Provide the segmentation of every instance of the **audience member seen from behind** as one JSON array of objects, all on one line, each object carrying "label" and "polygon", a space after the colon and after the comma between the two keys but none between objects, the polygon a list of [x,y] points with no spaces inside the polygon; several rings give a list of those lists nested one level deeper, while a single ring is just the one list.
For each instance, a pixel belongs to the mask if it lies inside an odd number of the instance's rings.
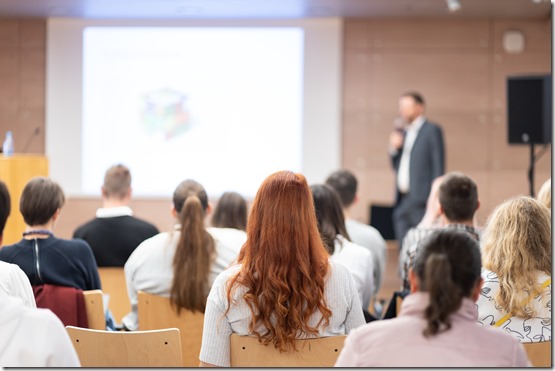
[{"label": "audience member seen from behind", "polygon": [[[24,272],[15,264],[11,264],[1,261],[0,262],[0,292],[3,292],[8,295],[20,298],[26,306],[35,308],[36,304],[32,288],[28,279]],[[11,210],[11,203],[9,191],[5,183],[0,180],[0,246],[3,238],[3,232],[9,215]]]},{"label": "audience member seen from behind", "polygon": [[416,226],[409,229],[404,237],[401,250],[399,256],[399,270],[401,273],[404,269],[404,264],[406,261],[406,257],[409,247],[411,247],[418,242],[422,240],[432,232],[432,229],[441,227],[440,222],[439,188],[444,178],[444,174],[434,179],[426,205],[426,211],[423,218]]},{"label": "audience member seen from behind", "polygon": [[35,177],[29,181],[23,189],[20,201],[20,211],[26,225],[22,240],[15,244],[3,247],[0,251],[0,260],[18,265],[25,272],[32,286],[46,284],[71,287],[83,290],[101,289],[97,266],[91,248],[85,241],[77,239],[71,240],[56,238],[53,233],[53,229],[65,202],[65,198],[62,188],[50,179],[46,177]]},{"label": "audience member seen from behind", "polygon": [[[477,241],[479,241],[480,235],[474,224],[475,214],[478,209],[480,204],[478,194],[477,185],[471,178],[460,172],[452,172],[444,175],[440,184],[438,192],[439,206],[439,227],[460,230],[466,232]],[[401,276],[403,285],[402,289],[409,290],[408,271],[414,259],[414,257],[421,241],[418,240],[407,248],[405,255],[400,256],[402,269]],[[432,233],[436,229],[431,228],[422,230],[418,236],[422,239]]]},{"label": "audience member seen from behind", "polygon": [[425,239],[417,253],[414,265],[409,274],[411,293],[403,300],[399,316],[389,320],[373,322],[353,331],[347,338],[343,349],[335,365],[337,367],[527,367],[529,363],[524,348],[509,335],[490,327],[476,325],[476,300],[480,294],[482,280],[480,276],[481,266],[479,249],[475,240],[466,233],[457,230],[445,229],[436,231]]},{"label": "audience member seen from behind", "polygon": [[484,269],[482,273],[484,284],[477,303],[479,312],[478,321],[483,324],[501,328],[523,343],[551,341],[551,272],[552,268],[551,223],[550,211],[533,198],[526,196],[520,196],[505,201],[494,210],[487,220],[482,239],[482,249]]},{"label": "audience member seen from behind", "polygon": [[281,351],[295,349],[294,340],[339,335],[347,333],[364,323],[361,305],[354,280],[345,267],[330,260],[318,231],[312,196],[304,176],[287,171],[271,174],[261,185],[254,200],[249,217],[247,229],[248,238],[239,255],[238,264],[219,275],[210,292],[206,309],[200,358],[201,366],[230,366],[230,337],[232,333],[256,336],[261,343]]},{"label": "audience member seen from behind", "polygon": [[247,215],[247,202],[239,193],[233,192],[224,192],[220,198],[214,210],[211,220],[212,227],[207,228],[209,232],[215,240],[219,241],[224,244],[235,246],[238,252],[246,241],[247,237],[246,233]]},{"label": "audience member seen from behind", "polygon": [[30,308],[17,299],[0,291],[0,340],[0,366],[5,367],[80,367],[80,363],[74,347],[61,321],[50,309]]},{"label": "audience member seen from behind", "polygon": [[335,190],[340,198],[343,210],[346,228],[352,242],[368,249],[372,254],[374,267],[373,270],[373,276],[374,286],[373,297],[375,297],[380,289],[385,272],[386,265],[387,249],[386,242],[378,230],[371,226],[351,218],[351,209],[358,201],[358,196],[357,192],[358,182],[356,178],[352,172],[345,169],[334,171],[326,180],[326,184]]},{"label": "audience member seen from behind", "polygon": [[172,305],[179,313],[181,309],[204,312],[209,291],[217,275],[229,266],[237,257],[239,248],[215,241],[211,234],[205,229],[204,220],[210,209],[206,192],[202,185],[193,180],[185,180],[179,184],[174,192],[172,214],[177,222],[172,232],[164,232],[146,240],[138,246],[128,259],[124,268],[128,293],[132,310],[122,320],[124,327],[130,330],[138,330],[138,290],[152,294],[170,297]]},{"label": "audience member seen from behind", "polygon": [[550,178],[544,182],[539,191],[537,195],[537,199],[541,204],[545,206],[549,209],[551,210],[551,178]]},{"label": "audience member seen from behind", "polygon": [[102,207],[96,211],[96,218],[78,227],[72,237],[82,239],[91,245],[98,267],[123,267],[130,255],[141,242],[159,233],[158,229],[152,224],[133,216],[133,211],[129,206],[132,195],[130,170],[122,164],[111,166],[106,172],[102,189]]},{"label": "audience member seen from behind", "polygon": [[[367,311],[374,290],[373,273],[373,257],[371,252],[367,249],[351,242],[346,228],[340,200],[336,192],[330,186],[317,184],[311,187],[319,230],[325,247],[333,261],[343,264],[348,269],[355,281],[362,305],[363,311]],[[369,316],[366,312],[364,316]]]}]

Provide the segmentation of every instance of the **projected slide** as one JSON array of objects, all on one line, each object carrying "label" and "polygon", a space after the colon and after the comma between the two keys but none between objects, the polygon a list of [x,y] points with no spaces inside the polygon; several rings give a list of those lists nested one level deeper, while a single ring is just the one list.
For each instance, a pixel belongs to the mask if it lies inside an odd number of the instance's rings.
[{"label": "projected slide", "polygon": [[285,169],[301,171],[301,153],[303,106],[303,29],[294,27],[248,28],[214,27],[210,28],[130,27],[87,27],[83,35],[83,108],[81,185],[85,194],[98,195],[105,170],[114,163],[123,163],[131,168],[134,194],[142,196],[169,196],[181,180],[192,178],[203,184],[209,194],[219,194],[229,189],[253,197],[262,180],[272,172]]}]

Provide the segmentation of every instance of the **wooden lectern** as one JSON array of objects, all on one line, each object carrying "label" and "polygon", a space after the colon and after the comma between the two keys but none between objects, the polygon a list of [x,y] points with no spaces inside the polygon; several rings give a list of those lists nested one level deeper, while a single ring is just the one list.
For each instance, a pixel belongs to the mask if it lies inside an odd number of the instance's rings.
[{"label": "wooden lectern", "polygon": [[38,176],[48,176],[48,163],[47,158],[43,155],[36,155],[16,154],[9,157],[4,157],[0,154],[0,179],[5,182],[10,193],[11,205],[11,212],[4,230],[2,242],[2,246],[12,244],[20,241],[25,228],[25,224],[22,216],[19,210],[20,197],[23,189],[28,181],[32,178]]}]

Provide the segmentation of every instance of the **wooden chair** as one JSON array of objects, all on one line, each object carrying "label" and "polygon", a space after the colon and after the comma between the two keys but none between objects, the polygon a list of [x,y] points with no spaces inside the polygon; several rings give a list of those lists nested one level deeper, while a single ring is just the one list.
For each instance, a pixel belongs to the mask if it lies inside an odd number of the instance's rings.
[{"label": "wooden chair", "polygon": [[174,327],[180,329],[183,361],[183,367],[198,367],[199,363],[199,357],[202,340],[204,317],[203,313],[181,310],[179,317],[177,313],[171,306],[169,298],[138,291],[138,308],[139,330],[151,330]]},{"label": "wooden chair", "polygon": [[83,291],[83,293],[87,318],[89,328],[99,330],[105,330],[106,326],[103,301],[103,294],[102,290],[86,290],[88,291]]},{"label": "wooden chair", "polygon": [[231,334],[231,354],[230,363],[232,367],[333,367],[342,349],[346,336],[342,335],[304,340],[297,340],[297,351],[291,351],[282,353],[277,350],[271,345],[265,346],[258,342],[257,338],[253,336],[240,336],[236,334]]},{"label": "wooden chair", "polygon": [[102,286],[102,289],[104,293],[109,295],[109,299],[108,306],[114,318],[115,322],[119,324],[124,316],[131,311],[131,307],[128,295],[124,271],[122,267],[99,267],[98,270]]},{"label": "wooden chair", "polygon": [[150,331],[132,331],[134,332],[94,330],[70,326],[65,326],[78,355],[82,367],[182,367],[180,336],[178,328]]},{"label": "wooden chair", "polygon": [[529,359],[533,366],[534,367],[547,367],[551,368],[552,364],[551,356],[552,357],[551,341],[545,341],[547,342],[529,343],[522,343],[525,349]]}]

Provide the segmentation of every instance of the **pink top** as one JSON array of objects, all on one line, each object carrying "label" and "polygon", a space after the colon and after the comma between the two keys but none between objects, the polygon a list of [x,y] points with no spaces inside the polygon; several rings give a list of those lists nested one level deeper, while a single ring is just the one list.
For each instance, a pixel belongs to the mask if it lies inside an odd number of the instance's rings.
[{"label": "pink top", "polygon": [[477,310],[474,301],[464,298],[460,310],[451,316],[452,329],[426,339],[422,333],[427,324],[423,316],[424,310],[428,304],[429,297],[427,293],[420,292],[411,294],[404,299],[399,316],[392,319],[375,321],[354,330],[348,335],[343,349],[335,365],[337,367],[527,367],[531,366],[522,345],[509,335],[496,328],[484,326],[477,323]]}]

